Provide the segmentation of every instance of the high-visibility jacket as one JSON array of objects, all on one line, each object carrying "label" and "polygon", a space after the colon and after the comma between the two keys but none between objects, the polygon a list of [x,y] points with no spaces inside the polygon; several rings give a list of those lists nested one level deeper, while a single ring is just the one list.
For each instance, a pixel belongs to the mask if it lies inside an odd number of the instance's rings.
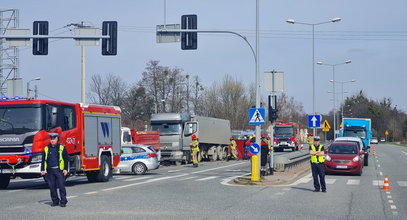
[{"label": "high-visibility jacket", "polygon": [[308,143],[310,147],[313,143],[313,136],[309,136],[308,139]]},{"label": "high-visibility jacket", "polygon": [[[59,166],[60,170],[64,170],[65,166],[65,162],[63,157],[63,153],[64,147],[63,145],[59,145]],[[46,146],[44,148],[45,155],[44,164],[44,168],[46,171],[47,167],[47,161],[49,152],[49,148],[50,147]]]},{"label": "high-visibility jacket", "polygon": [[[311,163],[323,163],[324,161],[324,156],[321,156],[311,155]],[[312,151],[321,152],[323,147],[323,145],[319,145],[318,150],[315,149],[317,148],[313,145],[311,145],[311,149]]]},{"label": "high-visibility jacket", "polygon": [[233,150],[235,150],[237,146],[236,141],[235,140],[231,140],[231,141],[230,145]]},{"label": "high-visibility jacket", "polygon": [[194,151],[200,151],[199,148],[199,144],[198,140],[193,140],[191,144],[191,150]]}]

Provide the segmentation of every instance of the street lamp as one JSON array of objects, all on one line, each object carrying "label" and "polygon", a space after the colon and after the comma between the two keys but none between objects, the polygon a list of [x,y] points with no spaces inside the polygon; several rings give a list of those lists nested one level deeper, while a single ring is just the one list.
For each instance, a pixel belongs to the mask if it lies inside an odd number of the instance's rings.
[{"label": "street lamp", "polygon": [[[341,21],[341,18],[337,17],[338,18],[334,18],[329,21],[322,22],[318,23],[310,23],[298,22],[293,19],[288,19],[286,22],[290,24],[298,24],[312,26],[312,93],[313,111],[313,115],[315,115],[315,55],[314,57],[315,53],[314,54],[315,48],[314,44],[315,38],[315,26],[329,23],[333,23]],[[316,132],[316,128],[313,128],[313,133],[315,137]]]},{"label": "street lamp", "polygon": [[[329,64],[321,62],[317,62],[316,64],[321,65],[332,66],[333,80],[332,79],[333,89],[333,118],[334,122],[333,125],[334,131],[334,139],[336,136],[336,128],[337,130],[336,123],[336,105],[335,82],[335,66],[346,64],[350,64],[351,62],[351,60],[347,60],[347,61],[341,63],[333,64]],[[343,88],[342,87],[342,92],[343,92]],[[342,98],[343,96],[343,94],[342,93]]]},{"label": "street lamp", "polygon": [[28,81],[27,84],[27,99],[31,98],[30,97],[30,82],[38,80],[42,80],[41,79],[40,77],[37,77],[33,79]]},{"label": "street lamp", "polygon": [[[342,102],[344,102],[344,93],[345,93],[343,87],[344,84],[349,83],[356,82],[356,81],[354,78],[353,80],[347,81],[336,81],[334,82],[339,83],[341,84]],[[342,119],[344,115],[343,114],[343,106],[346,104],[344,103],[341,106],[341,117]],[[332,80],[331,80],[332,82],[334,81]]]}]

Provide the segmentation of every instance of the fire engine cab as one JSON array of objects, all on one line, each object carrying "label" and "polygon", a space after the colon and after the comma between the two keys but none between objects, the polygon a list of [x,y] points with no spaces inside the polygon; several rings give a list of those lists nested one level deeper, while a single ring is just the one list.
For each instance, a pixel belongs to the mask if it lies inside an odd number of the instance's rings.
[{"label": "fire engine cab", "polygon": [[298,152],[299,142],[299,127],[297,123],[279,123],[274,125],[274,134],[273,147],[275,151],[279,151],[279,150],[283,151],[285,149],[290,149],[293,151],[297,150]]}]

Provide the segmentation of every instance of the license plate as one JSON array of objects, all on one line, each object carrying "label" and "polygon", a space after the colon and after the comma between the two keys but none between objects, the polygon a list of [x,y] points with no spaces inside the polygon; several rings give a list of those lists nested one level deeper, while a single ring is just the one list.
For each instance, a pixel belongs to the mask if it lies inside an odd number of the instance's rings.
[{"label": "license plate", "polygon": [[12,171],[11,169],[2,169],[1,168],[0,173],[4,174],[8,174],[13,172]]},{"label": "license plate", "polygon": [[345,165],[337,165],[336,168],[341,169],[346,169],[349,168]]},{"label": "license plate", "polygon": [[280,142],[280,145],[287,145],[287,142]]}]

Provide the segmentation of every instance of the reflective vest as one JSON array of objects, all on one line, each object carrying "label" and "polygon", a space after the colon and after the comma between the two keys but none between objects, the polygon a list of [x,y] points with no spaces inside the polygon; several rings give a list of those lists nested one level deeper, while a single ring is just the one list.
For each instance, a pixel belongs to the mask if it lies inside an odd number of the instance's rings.
[{"label": "reflective vest", "polygon": [[232,140],[230,145],[233,150],[235,150],[237,145],[235,140]]},{"label": "reflective vest", "polygon": [[[59,145],[59,168],[62,170],[64,170],[64,159],[62,154],[63,154],[64,147],[63,145]],[[49,149],[47,145],[44,149],[45,154],[44,167],[45,171],[47,168],[47,162],[49,151]]]},{"label": "reflective vest", "polygon": [[197,140],[193,140],[191,144],[191,150],[194,151],[200,151],[199,148],[199,142]]},{"label": "reflective vest", "polygon": [[[311,163],[323,163],[324,161],[324,156],[321,156],[311,155]],[[312,151],[321,152],[323,145],[319,145],[319,147],[317,151],[314,145],[311,145],[311,149]]]}]

